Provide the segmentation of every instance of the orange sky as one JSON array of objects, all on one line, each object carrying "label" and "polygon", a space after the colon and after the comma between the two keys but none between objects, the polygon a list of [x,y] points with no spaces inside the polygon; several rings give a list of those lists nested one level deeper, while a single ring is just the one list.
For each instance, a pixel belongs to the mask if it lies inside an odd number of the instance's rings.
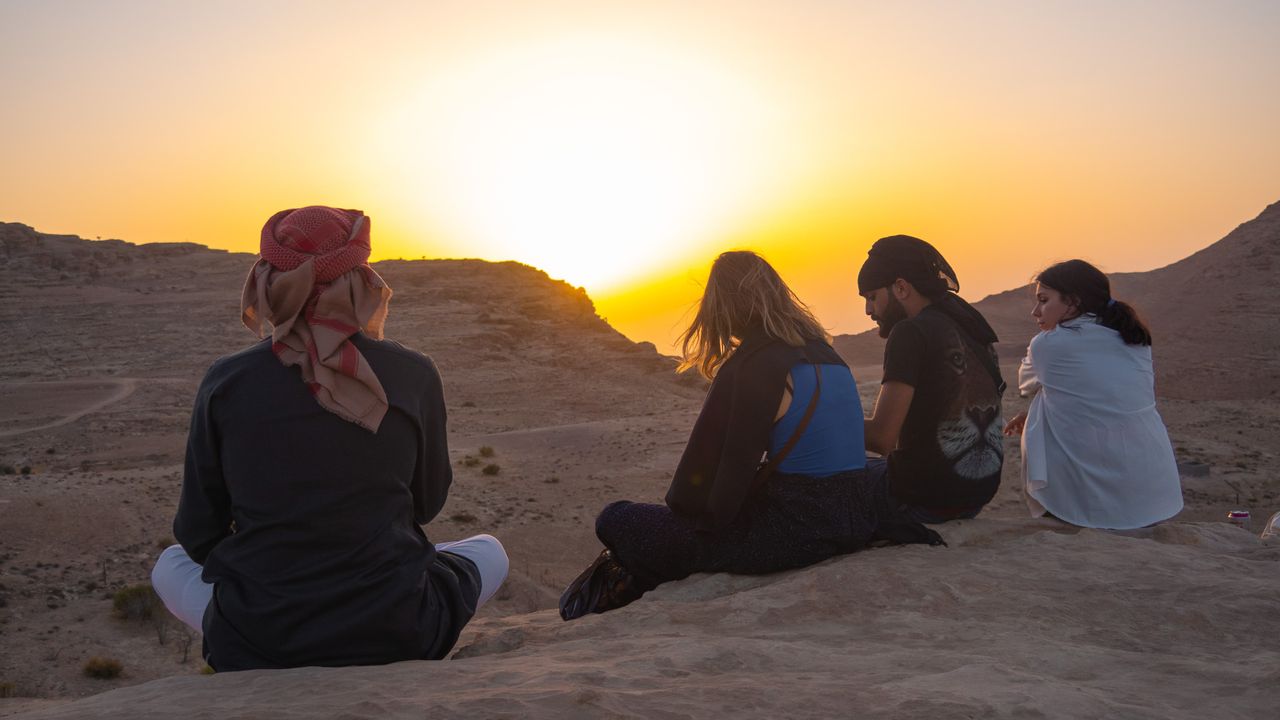
[{"label": "orange sky", "polygon": [[603,315],[628,335],[668,348],[716,253],[741,246],[761,250],[834,332],[866,329],[852,281],[870,243],[882,235],[909,232],[931,241],[947,254],[971,300],[1019,284],[1049,262],[1080,255],[1114,271],[1160,267],[1212,242],[1280,197],[1280,43],[1280,6],[1268,2],[844,3],[716,2],[376,3],[372,9],[336,2],[7,2],[0,5],[0,220],[25,222],[43,231],[144,242],[184,240],[252,252],[262,222],[277,209],[319,203],[364,209],[373,219],[375,256],[516,258],[589,289]]}]

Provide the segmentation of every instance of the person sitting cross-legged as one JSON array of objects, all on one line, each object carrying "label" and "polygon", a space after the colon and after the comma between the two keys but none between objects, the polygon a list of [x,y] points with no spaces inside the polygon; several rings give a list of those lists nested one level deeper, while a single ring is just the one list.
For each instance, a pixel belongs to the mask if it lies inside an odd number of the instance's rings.
[{"label": "person sitting cross-legged", "polygon": [[204,636],[204,658],[216,670],[376,664],[445,657],[478,607],[492,597],[506,577],[508,561],[502,545],[488,534],[434,546],[419,527],[441,512],[452,480],[446,435],[446,414],[440,376],[430,358],[381,337],[391,291],[370,265],[369,219],[359,211],[314,206],[277,213],[263,227],[260,258],[250,272],[241,298],[244,324],[259,333],[264,322],[272,324],[272,337],[212,363],[197,391],[188,438],[181,495],[173,530],[178,543],[160,554],[151,581],[169,611]]}]

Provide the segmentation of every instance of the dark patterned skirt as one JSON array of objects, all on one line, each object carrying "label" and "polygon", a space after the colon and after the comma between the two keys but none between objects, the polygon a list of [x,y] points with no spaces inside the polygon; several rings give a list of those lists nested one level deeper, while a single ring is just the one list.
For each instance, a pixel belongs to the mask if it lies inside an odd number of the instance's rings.
[{"label": "dark patterned skirt", "polygon": [[697,531],[694,521],[676,515],[665,505],[617,501],[606,506],[596,520],[596,535],[624,568],[631,572],[644,590],[700,572],[726,572],[740,574],[764,574],[807,566],[841,554],[850,553],[882,540],[892,543],[919,542],[942,545],[941,536],[904,515],[889,496],[885,475],[860,469],[825,477],[776,474],[751,499],[730,526],[714,532]]}]

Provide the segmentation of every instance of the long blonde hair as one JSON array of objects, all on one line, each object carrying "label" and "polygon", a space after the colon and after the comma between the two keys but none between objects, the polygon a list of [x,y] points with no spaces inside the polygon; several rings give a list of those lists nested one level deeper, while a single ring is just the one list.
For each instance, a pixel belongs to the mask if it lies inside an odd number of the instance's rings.
[{"label": "long blonde hair", "polygon": [[697,313],[692,323],[679,339],[682,350],[682,358],[678,372],[695,367],[704,377],[711,379],[740,343],[745,332],[752,329],[796,347],[803,346],[808,339],[819,339],[830,343],[831,338],[809,309],[783,281],[775,270],[759,255],[750,251],[729,251],[720,255],[713,264]]}]

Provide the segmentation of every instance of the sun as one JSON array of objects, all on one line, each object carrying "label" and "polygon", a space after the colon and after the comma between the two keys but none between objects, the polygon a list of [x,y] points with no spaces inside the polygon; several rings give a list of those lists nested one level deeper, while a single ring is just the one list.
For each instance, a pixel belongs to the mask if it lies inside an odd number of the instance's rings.
[{"label": "sun", "polygon": [[709,57],[646,38],[577,34],[477,54],[468,60],[435,70],[419,93],[402,101],[384,135],[386,154],[399,170],[403,201],[417,203],[425,220],[448,236],[447,242],[462,255],[522,261],[596,291],[696,255],[747,218],[776,190],[780,179],[781,111],[752,83]]}]

